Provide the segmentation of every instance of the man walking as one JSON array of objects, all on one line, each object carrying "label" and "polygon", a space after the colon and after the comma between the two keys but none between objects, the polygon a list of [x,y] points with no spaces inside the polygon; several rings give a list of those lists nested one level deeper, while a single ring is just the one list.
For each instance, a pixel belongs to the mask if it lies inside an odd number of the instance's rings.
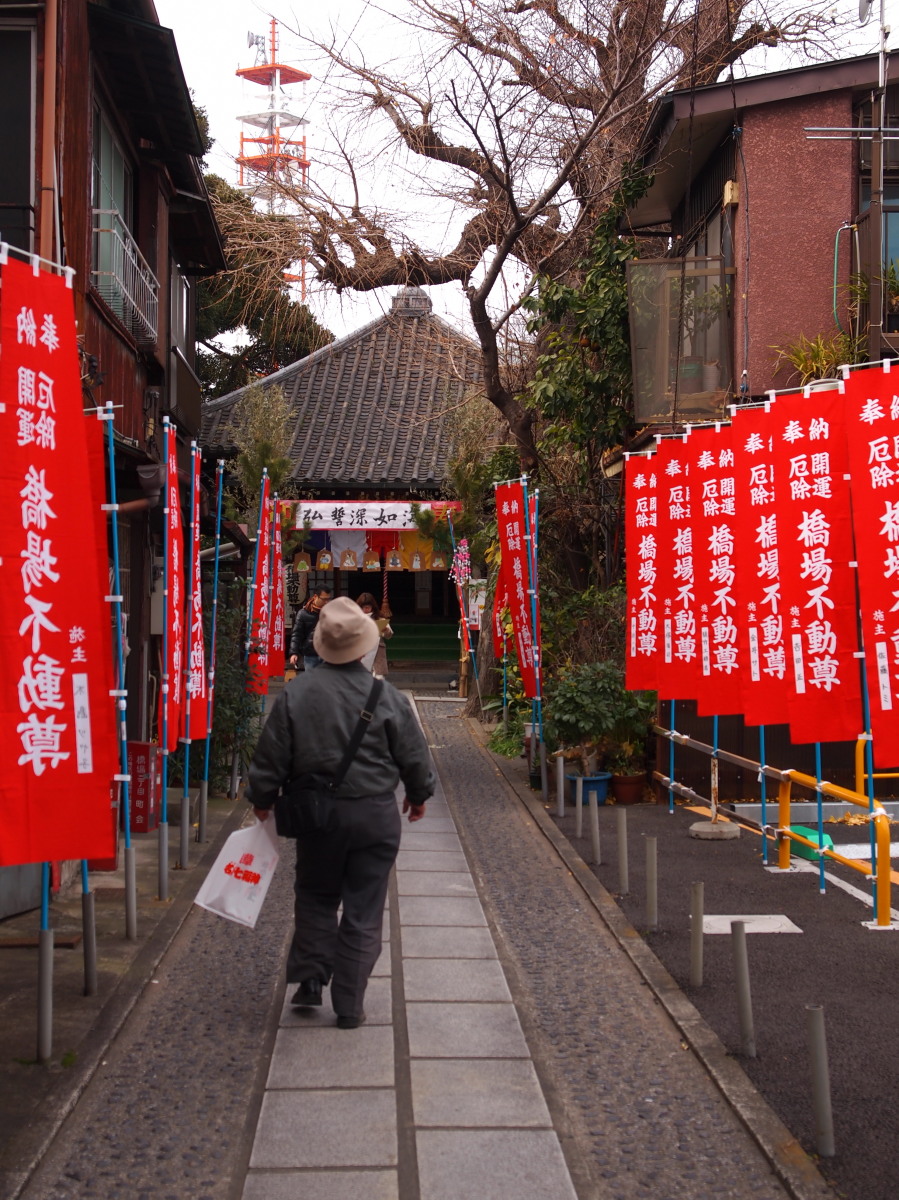
[{"label": "man walking", "polygon": [[338,1028],[354,1029],[365,1020],[363,1001],[368,979],[381,951],[383,918],[389,875],[400,845],[401,821],[394,793],[400,779],[406,788],[403,809],[411,822],[421,819],[435,782],[426,741],[408,701],[385,680],[373,679],[360,660],[379,643],[377,624],[345,596],[324,605],[313,635],[314,649],[323,661],[321,668],[302,674],[277,697],[261,735],[249,770],[247,797],[260,819],[267,819],[278,794],[292,780],[312,774],[334,780],[361,720],[365,731],[333,794],[336,827],[298,839],[295,891],[295,932],[287,963],[287,982],[300,985],[291,1002],[300,1008],[321,1006],[323,987],[329,985]]}]

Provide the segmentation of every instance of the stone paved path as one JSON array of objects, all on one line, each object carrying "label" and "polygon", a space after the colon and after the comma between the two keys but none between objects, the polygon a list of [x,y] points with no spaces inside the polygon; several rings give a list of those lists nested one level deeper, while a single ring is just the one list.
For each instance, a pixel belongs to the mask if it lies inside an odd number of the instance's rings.
[{"label": "stone paved path", "polygon": [[194,912],[25,1193],[27,1200],[285,1200],[304,1195],[320,1200],[684,1200],[781,1200],[786,1192],[643,982],[451,704],[424,700],[420,706],[442,786],[421,824],[406,824],[389,903],[388,941],[367,996],[368,1022],[357,1031],[338,1031],[328,1007],[305,1017],[289,1009],[280,980],[291,909],[289,847],[255,933]]}]

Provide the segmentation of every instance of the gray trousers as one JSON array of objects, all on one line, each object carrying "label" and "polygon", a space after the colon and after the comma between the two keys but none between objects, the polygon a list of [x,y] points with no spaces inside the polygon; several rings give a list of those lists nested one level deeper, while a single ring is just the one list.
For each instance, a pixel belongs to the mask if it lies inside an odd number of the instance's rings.
[{"label": "gray trousers", "polygon": [[[295,931],[287,962],[287,983],[301,983],[312,978],[331,985],[331,1002],[338,1015],[361,1016],[367,982],[381,951],[383,919],[389,875],[400,845],[401,820],[393,792],[377,796],[335,800],[341,826],[330,834],[298,841],[295,889]],[[344,907],[338,924],[338,906]]]}]

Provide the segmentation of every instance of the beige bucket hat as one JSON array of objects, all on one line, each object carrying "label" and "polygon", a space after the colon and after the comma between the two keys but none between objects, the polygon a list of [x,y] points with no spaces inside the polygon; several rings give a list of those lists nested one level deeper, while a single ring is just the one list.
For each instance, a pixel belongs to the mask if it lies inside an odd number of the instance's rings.
[{"label": "beige bucket hat", "polygon": [[337,597],[323,606],[313,634],[313,645],[316,651],[325,662],[337,665],[359,659],[377,646],[379,639],[378,624],[353,601],[346,597]]}]

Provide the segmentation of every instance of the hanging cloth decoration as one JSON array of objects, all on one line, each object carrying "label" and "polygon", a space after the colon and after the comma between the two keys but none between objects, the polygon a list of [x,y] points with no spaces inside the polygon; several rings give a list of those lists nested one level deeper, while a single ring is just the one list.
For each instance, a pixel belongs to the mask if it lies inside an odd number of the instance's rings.
[{"label": "hanging cloth decoration", "polygon": [[405,557],[408,569],[415,571],[430,569],[433,543],[430,539],[424,537],[417,531],[400,532],[400,541]]},{"label": "hanging cloth decoration", "polygon": [[342,569],[347,570],[357,570],[361,568],[363,556],[366,550],[366,540],[365,533],[360,530],[335,530],[330,533],[331,550],[333,555],[334,563]]}]

